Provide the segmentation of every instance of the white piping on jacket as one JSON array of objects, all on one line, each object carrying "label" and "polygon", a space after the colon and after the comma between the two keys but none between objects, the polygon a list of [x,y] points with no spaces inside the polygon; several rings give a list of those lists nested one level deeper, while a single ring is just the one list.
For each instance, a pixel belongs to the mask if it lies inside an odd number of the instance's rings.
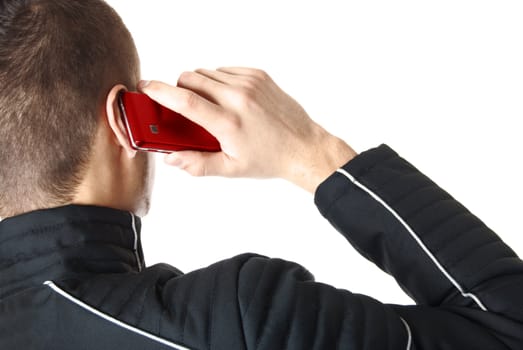
[{"label": "white piping on jacket", "polygon": [[132,228],[134,235],[134,244],[133,248],[137,263],[139,272],[143,271],[142,270],[142,267],[141,262],[138,251],[138,234],[136,229],[135,218],[134,214],[132,213],[130,213],[132,220]]},{"label": "white piping on jacket", "polygon": [[77,305],[89,312],[90,312],[103,319],[123,328],[142,336],[167,346],[173,349],[180,350],[192,350],[169,341],[132,326],[125,323],[92,307],[88,305],[80,300],[69,294],[57,286],[51,281],[46,281],[44,284],[60,295]]},{"label": "white piping on jacket", "polygon": [[450,273],[446,270],[413,230],[401,217],[397,212],[393,209],[383,200],[377,195],[365,186],[359,182],[350,174],[344,169],[341,168],[336,171],[346,177],[357,186],[369,194],[373,198],[385,207],[405,228],[422,249],[449,281],[456,287],[463,297],[470,298],[484,311],[488,311],[487,309],[477,296],[472,293],[466,292],[463,288]]},{"label": "white piping on jacket", "polygon": [[410,327],[406,321],[401,317],[400,318],[400,319],[404,325],[406,329],[408,336],[408,340],[406,350],[410,350],[411,349],[412,339],[412,335]]}]

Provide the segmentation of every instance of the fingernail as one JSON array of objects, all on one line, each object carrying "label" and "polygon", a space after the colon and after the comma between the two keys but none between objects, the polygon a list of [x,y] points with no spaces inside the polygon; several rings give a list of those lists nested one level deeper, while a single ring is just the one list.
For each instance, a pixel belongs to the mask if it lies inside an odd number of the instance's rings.
[{"label": "fingernail", "polygon": [[145,88],[150,85],[151,81],[147,80],[141,80],[138,84],[137,86],[139,90],[141,90]]}]

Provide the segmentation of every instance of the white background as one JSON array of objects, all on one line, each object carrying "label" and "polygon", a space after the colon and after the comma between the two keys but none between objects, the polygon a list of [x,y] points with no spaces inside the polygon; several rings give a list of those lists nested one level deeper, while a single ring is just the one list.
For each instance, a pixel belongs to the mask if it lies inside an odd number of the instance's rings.
[{"label": "white background", "polygon": [[[522,204],[523,188],[521,120],[523,115],[523,8],[521,1],[302,1],[234,1],[110,0],[133,33],[141,57],[143,78],[163,80],[175,84],[180,73],[187,70],[225,66],[251,66],[265,69],[281,87],[301,103],[313,118],[333,133],[343,138],[359,152],[385,142],[448,191],[501,236],[519,255],[523,254]],[[152,210],[143,221],[143,240],[147,263],[168,262],[186,272],[247,251],[295,261],[307,267],[319,281],[372,296],[384,302],[411,303],[391,278],[359,256],[343,238],[323,219],[313,204],[313,196],[281,180],[266,181],[192,178],[178,170],[164,166],[159,155]]]}]

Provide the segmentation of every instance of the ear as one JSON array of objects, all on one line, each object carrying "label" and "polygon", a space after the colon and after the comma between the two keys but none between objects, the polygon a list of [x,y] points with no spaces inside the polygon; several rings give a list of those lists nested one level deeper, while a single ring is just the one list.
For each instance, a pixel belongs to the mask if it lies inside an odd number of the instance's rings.
[{"label": "ear", "polygon": [[106,104],[106,114],[108,123],[119,145],[124,148],[126,153],[129,158],[135,158],[137,151],[131,147],[124,124],[122,120],[121,115],[118,104],[118,96],[121,90],[125,90],[126,92],[127,88],[123,85],[119,84],[113,87],[110,91],[107,97]]}]

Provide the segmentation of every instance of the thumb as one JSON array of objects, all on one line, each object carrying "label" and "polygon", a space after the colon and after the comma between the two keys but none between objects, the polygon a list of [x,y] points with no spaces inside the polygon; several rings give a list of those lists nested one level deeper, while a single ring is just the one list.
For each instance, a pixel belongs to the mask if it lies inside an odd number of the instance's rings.
[{"label": "thumb", "polygon": [[230,172],[228,171],[231,160],[224,152],[210,152],[188,151],[179,151],[166,155],[164,159],[165,163],[179,168],[187,172],[193,176],[228,176]]}]

